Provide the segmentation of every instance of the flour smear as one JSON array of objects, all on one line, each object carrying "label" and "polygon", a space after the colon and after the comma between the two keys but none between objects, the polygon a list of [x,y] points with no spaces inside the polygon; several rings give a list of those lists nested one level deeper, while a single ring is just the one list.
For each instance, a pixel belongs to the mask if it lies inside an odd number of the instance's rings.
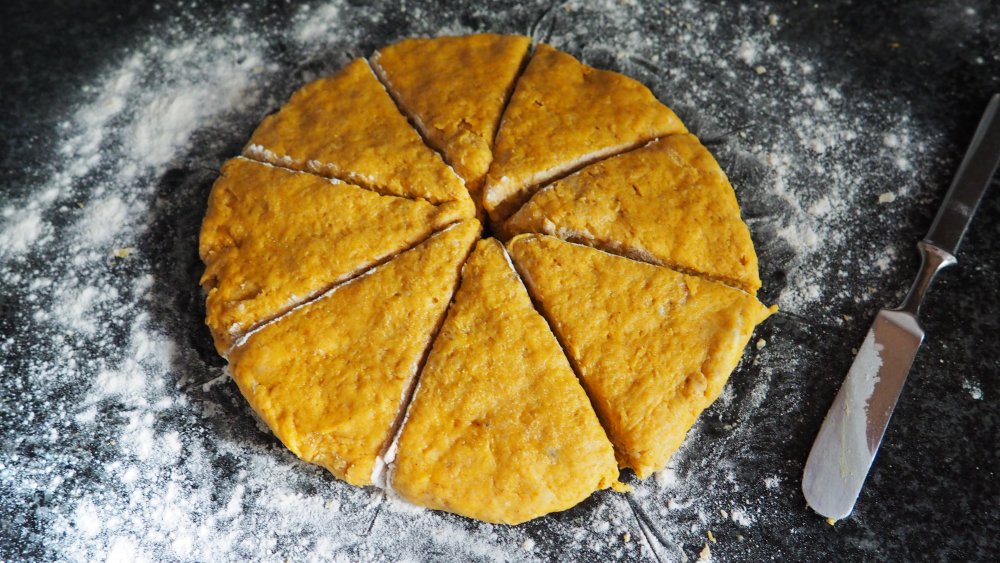
[{"label": "flour smear", "polygon": [[766,11],[692,0],[669,9],[617,1],[470,9],[466,14],[412,5],[404,15],[340,2],[298,7],[281,14],[230,13],[216,20],[165,19],[126,42],[80,93],[64,124],[44,134],[58,141],[30,195],[0,207],[0,286],[13,303],[12,333],[0,337],[4,447],[0,455],[0,510],[11,527],[4,535],[31,558],[113,561],[259,559],[397,560],[459,559],[504,561],[561,558],[708,559],[727,543],[752,542],[754,528],[775,517],[767,499],[797,484],[777,466],[749,480],[737,469],[764,454],[744,445],[754,431],[755,415],[781,381],[795,370],[798,355],[769,333],[766,348],[751,351],[737,374],[746,385],[727,389],[662,475],[634,485],[631,496],[602,492],[573,510],[518,527],[494,526],[401,505],[376,490],[354,488],[298,461],[257,424],[211,349],[198,310],[196,235],[208,188],[221,162],[238,151],[254,125],[305,81],[335,71],[352,57],[405,36],[465,33],[482,29],[533,34],[596,65],[623,71],[645,82],[708,142],[730,174],[760,252],[766,297],[789,314],[810,313],[836,326],[846,304],[870,304],[871,294],[845,291],[847,276],[866,278],[896,268],[899,252],[853,238],[861,223],[881,220],[914,198],[940,140],[887,101],[857,96],[857,89],[776,36],[786,21]]}]

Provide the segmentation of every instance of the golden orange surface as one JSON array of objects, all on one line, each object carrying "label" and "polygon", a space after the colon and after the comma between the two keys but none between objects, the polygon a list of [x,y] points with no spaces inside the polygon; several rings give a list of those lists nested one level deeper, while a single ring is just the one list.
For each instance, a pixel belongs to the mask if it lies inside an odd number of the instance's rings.
[{"label": "golden orange surface", "polygon": [[368,273],[336,287],[330,293],[256,331],[230,353],[230,373],[251,406],[286,447],[302,459],[325,467],[338,477],[356,485],[370,485],[376,459],[391,438],[394,425],[424,353],[443,318],[460,273],[461,266],[481,230],[478,221],[467,220],[452,227]]},{"label": "golden orange surface", "polygon": [[537,311],[496,239],[481,240],[463,268],[460,288],[426,364],[398,444],[391,485],[402,496],[419,505],[440,509],[491,522],[514,524],[575,505],[596,490],[610,487],[617,479],[618,473],[612,448],[586,396],[553,334]]},{"label": "golden orange surface", "polygon": [[514,91],[496,137],[493,161],[487,176],[483,204],[493,222],[499,222],[507,218],[530,197],[533,188],[588,162],[638,145],[657,137],[687,131],[672,110],[658,101],[648,88],[635,80],[615,72],[594,69],[581,63],[573,57],[546,44],[539,44],[536,49]]},{"label": "golden orange surface", "polygon": [[612,440],[621,466],[632,468],[641,479],[664,467],[700,413],[718,397],[756,326],[773,312],[751,295],[721,284],[542,235],[520,235],[509,242],[509,253],[572,360]]},{"label": "golden orange surface", "polygon": [[223,164],[221,176],[213,186],[200,237],[200,254],[206,266],[201,282],[207,293],[206,307],[207,321],[220,354],[227,352],[234,338],[342,281],[422,241],[441,228],[463,218],[464,210],[455,202],[436,207],[427,202],[382,195],[358,187],[235,157]]},{"label": "golden orange surface", "polygon": [[227,161],[211,191],[200,239],[207,323],[234,380],[254,411],[292,453],[352,484],[385,487],[414,504],[496,523],[514,524],[570,508],[600,489],[629,490],[617,480],[619,468],[632,468],[641,479],[664,466],[703,410],[715,400],[739,361],[755,326],[773,313],[753,296],[760,285],[756,254],[729,181],[710,153],[645,86],[621,74],[592,68],[546,44],[531,48],[526,36],[480,35],[407,40],[381,49],[368,61],[358,58],[336,74],[303,85],[280,110],[262,120],[240,157]]},{"label": "golden orange surface", "polygon": [[436,152],[427,147],[396,106],[365,60],[357,59],[336,75],[311,82],[297,91],[280,111],[267,117],[254,132],[244,152],[247,157],[335,178],[374,190],[384,194],[424,199],[433,203],[466,201],[470,215],[475,211],[461,180]]},{"label": "golden orange surface", "polygon": [[753,293],[761,287],[757,259],[748,228],[742,220],[733,188],[713,157],[693,134],[668,136],[639,149],[598,162],[540,190],[505,224],[505,231],[512,234],[529,232],[544,233],[714,279]]},{"label": "golden orange surface", "polygon": [[516,76],[528,52],[530,41],[528,37],[491,34],[479,34],[458,37],[418,38],[408,39],[379,50],[372,58],[372,64],[406,112],[413,117],[430,145],[439,150],[466,182],[474,198],[479,198],[483,181],[492,160],[493,143],[503,109],[511,94]]}]

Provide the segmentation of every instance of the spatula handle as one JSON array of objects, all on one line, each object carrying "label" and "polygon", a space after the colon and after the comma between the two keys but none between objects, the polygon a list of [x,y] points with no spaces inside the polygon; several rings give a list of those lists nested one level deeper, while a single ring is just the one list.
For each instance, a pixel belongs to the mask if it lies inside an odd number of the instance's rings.
[{"label": "spatula handle", "polygon": [[955,255],[968,226],[1000,162],[1000,94],[995,94],[987,106],[976,132],[932,225],[924,240],[945,252]]}]

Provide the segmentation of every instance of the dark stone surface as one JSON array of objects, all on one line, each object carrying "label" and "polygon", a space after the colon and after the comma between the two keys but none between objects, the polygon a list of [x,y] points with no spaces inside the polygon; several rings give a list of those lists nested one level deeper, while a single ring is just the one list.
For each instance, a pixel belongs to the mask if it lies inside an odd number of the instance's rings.
[{"label": "dark stone surface", "polygon": [[[768,515],[748,529],[718,527],[712,553],[721,560],[995,560],[1000,549],[1000,247],[1000,195],[993,186],[966,238],[957,267],[945,272],[931,292],[922,321],[929,339],[920,353],[853,517],[832,528],[806,508],[798,485],[805,456],[876,307],[893,301],[894,292],[906,287],[916,268],[916,257],[877,280],[877,299],[840,310],[851,320],[831,327],[808,317],[781,314],[760,330],[769,342],[789,340],[808,371],[770,376],[775,390],[795,387],[805,400],[782,405],[774,392],[765,406],[751,414],[753,463],[735,470],[748,484],[747,497],[761,498]],[[924,233],[989,95],[1000,90],[1000,5],[985,0],[943,2],[929,8],[924,2],[800,2],[769,7],[788,25],[777,30],[777,37],[825,64],[825,73],[844,77],[876,98],[902,99],[916,120],[940,132],[947,139],[926,193],[931,195],[910,208],[894,235],[903,250]],[[195,4],[177,8],[145,2],[29,2],[15,0],[0,6],[0,207],[26,194],[55,146],[52,134],[77,91],[91,80],[109,55],[127,46],[135,34],[178,9],[220,14],[238,5]],[[39,496],[14,525],[8,513],[0,524],[0,554],[11,559],[53,557],[36,540],[47,532],[31,520],[49,500]],[[146,244],[175,244],[191,272],[160,272],[166,280],[194,282],[197,266],[189,256],[202,202],[177,208],[195,216],[175,223],[181,211],[166,213]],[[216,363],[200,324],[196,289],[163,285],[161,292],[191,314],[191,344],[207,363]],[[210,175],[194,179],[183,171],[162,177],[158,193],[202,197]],[[361,49],[368,50],[406,26],[405,12],[386,7],[387,18]],[[13,335],[15,312],[24,304],[5,290],[0,290],[0,331]],[[17,367],[26,363],[14,352],[6,358],[2,393],[14,395]],[[561,556],[544,523],[533,523],[531,529],[547,557]],[[727,435],[726,419],[739,413],[711,410],[705,434]],[[737,396],[765,376],[746,364],[734,386]],[[0,414],[1,441],[30,427]],[[965,374],[976,374],[983,400],[972,401],[960,384]],[[632,508],[655,529],[659,516],[636,500]],[[708,448],[697,466],[708,471],[723,451]],[[777,296],[781,283],[779,270],[765,277],[765,290]],[[243,138],[221,139],[219,154],[235,153]],[[780,489],[763,490],[761,475],[781,476]],[[702,542],[686,537],[682,544],[688,556],[698,553]],[[282,4],[259,10],[279,16],[292,8]],[[86,450],[78,454],[101,462],[102,451]],[[87,480],[87,467],[75,466],[76,479]],[[763,5],[747,2],[754,13],[768,13]],[[466,24],[476,26],[475,11],[470,9]],[[652,553],[631,551],[632,556],[653,559]],[[246,411],[232,408],[233,418],[246,417]],[[571,523],[574,511],[557,518]],[[526,10],[525,24],[537,17]],[[18,454],[32,455],[26,446]],[[876,240],[881,233],[864,233]]]}]

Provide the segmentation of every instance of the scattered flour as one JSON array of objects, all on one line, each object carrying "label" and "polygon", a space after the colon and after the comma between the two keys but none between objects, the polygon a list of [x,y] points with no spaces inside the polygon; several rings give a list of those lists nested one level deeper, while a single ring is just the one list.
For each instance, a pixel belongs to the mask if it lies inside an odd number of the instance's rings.
[{"label": "scattered flour", "polygon": [[81,224],[83,236],[94,244],[101,244],[112,238],[124,225],[128,216],[128,210],[126,205],[119,196],[110,196],[105,199],[91,204],[86,208]]},{"label": "scattered flour", "polygon": [[970,379],[966,378],[962,380],[962,387],[965,391],[969,393],[970,397],[975,400],[983,400],[983,392],[981,387],[979,383]]},{"label": "scattered flour", "polygon": [[[239,57],[225,56],[206,57],[203,52],[202,38],[192,39],[168,52],[170,60],[200,66],[200,71],[224,79],[205,82],[181,80],[171,87],[155,91],[143,99],[135,121],[127,132],[132,157],[135,161],[150,167],[160,167],[175,157],[178,148],[188,141],[192,133],[222,107],[227,111],[243,111],[253,104],[261,92],[251,87],[254,77],[263,71],[261,55],[253,50],[244,51]],[[220,45],[212,45],[217,50],[207,51],[216,55]]]},{"label": "scattered flour", "polygon": [[744,528],[749,527],[754,523],[754,519],[750,516],[743,509],[735,508],[730,511],[730,516],[733,521]]},{"label": "scattered flour", "polygon": [[37,208],[22,212],[17,212],[12,208],[8,208],[3,211],[6,225],[0,233],[0,254],[16,255],[24,252],[33,245],[46,242],[50,235],[51,230],[50,226],[44,223]]},{"label": "scattered flour", "polygon": [[325,36],[337,33],[341,8],[339,4],[331,3],[320,7],[314,10],[311,6],[303,6],[299,15],[303,20],[296,31],[295,38],[302,44],[322,43]]},{"label": "scattered flour", "polygon": [[661,488],[672,488],[678,485],[679,480],[677,475],[673,468],[669,466],[659,471],[654,474],[655,481]]}]

